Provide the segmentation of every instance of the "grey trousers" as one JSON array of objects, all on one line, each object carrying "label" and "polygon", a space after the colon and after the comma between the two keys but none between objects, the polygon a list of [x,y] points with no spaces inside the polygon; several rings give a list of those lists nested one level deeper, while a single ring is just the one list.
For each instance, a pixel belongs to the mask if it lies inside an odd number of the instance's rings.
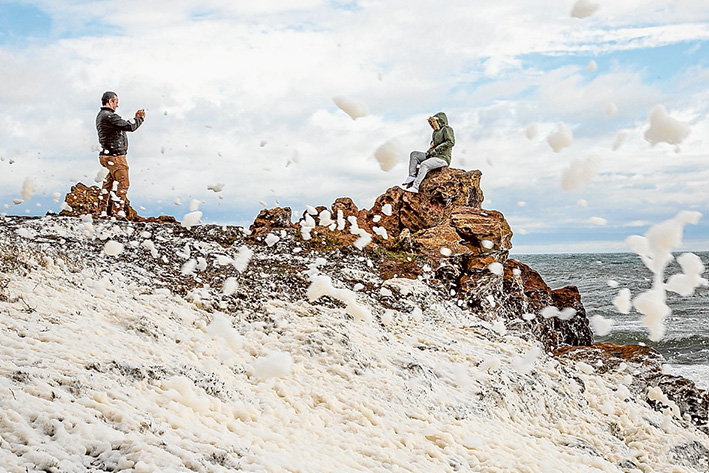
[{"label": "grey trousers", "polygon": [[[414,151],[410,153],[409,170],[409,175],[416,178],[412,185],[413,188],[419,189],[419,187],[426,175],[430,170],[448,166],[447,162],[440,158],[431,157],[427,158],[425,152]],[[418,174],[417,171],[417,166],[418,168]]]}]

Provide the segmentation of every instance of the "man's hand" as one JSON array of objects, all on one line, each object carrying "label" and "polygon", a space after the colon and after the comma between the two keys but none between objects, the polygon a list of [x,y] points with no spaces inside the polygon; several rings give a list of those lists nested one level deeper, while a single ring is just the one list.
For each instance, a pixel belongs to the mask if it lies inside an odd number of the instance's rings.
[{"label": "man's hand", "polygon": [[138,110],[135,114],[135,118],[139,118],[144,119],[145,117],[145,112],[142,108],[141,110]]}]

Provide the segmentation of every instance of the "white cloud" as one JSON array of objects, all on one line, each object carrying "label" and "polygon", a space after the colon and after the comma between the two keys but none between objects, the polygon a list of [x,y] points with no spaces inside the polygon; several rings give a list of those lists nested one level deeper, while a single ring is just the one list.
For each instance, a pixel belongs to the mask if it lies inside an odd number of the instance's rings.
[{"label": "white cloud", "polygon": [[[636,0],[604,6],[582,22],[569,16],[569,5],[547,0],[530,5],[453,1],[445,9],[427,2],[360,3],[355,9],[319,0],[278,1],[247,4],[222,0],[137,2],[41,1],[36,4],[53,14],[53,39],[12,49],[0,44],[0,109],[0,189],[13,189],[13,194],[0,194],[0,205],[12,202],[27,175],[37,184],[30,206],[45,198],[48,207],[59,209],[47,196],[68,191],[73,178],[89,184],[98,171],[94,120],[103,90],[115,90],[121,97],[119,113],[128,118],[138,107],[147,109],[147,121],[130,136],[131,201],[153,213],[175,213],[174,198],[204,200],[202,220],[248,224],[260,208],[259,201],[301,209],[307,203],[326,205],[346,194],[365,207],[406,173],[389,158],[389,174],[371,153],[388,140],[398,140],[402,157],[412,150],[426,150],[431,132],[425,117],[443,109],[448,115],[456,135],[452,166],[483,171],[482,189],[495,206],[509,201],[511,209],[551,222],[562,221],[562,209],[572,204],[554,182],[569,163],[550,152],[544,139],[561,120],[573,131],[573,146],[565,152],[585,155],[615,152],[604,163],[604,183],[586,182],[583,198],[594,204],[594,211],[621,225],[630,220],[658,221],[646,209],[648,201],[667,213],[675,204],[704,205],[709,199],[704,180],[709,96],[703,86],[701,68],[677,72],[676,90],[655,84],[642,65],[626,63],[613,56],[614,51],[709,40],[709,34],[696,18],[709,18],[709,6]],[[691,124],[693,133],[684,142],[680,161],[665,146],[650,147],[643,137],[647,110],[660,101],[672,110],[672,117]],[[368,114],[353,120],[339,110],[331,98],[345,94],[367,104]],[[446,24],[446,31],[432,42],[423,32],[433,24]],[[586,64],[600,53],[606,54],[600,68],[590,75]],[[627,218],[605,210],[621,200],[627,207]],[[687,182],[683,188],[666,188],[668,172],[676,182]],[[207,189],[217,183],[225,185],[218,195]],[[612,102],[618,113],[605,115]],[[613,144],[620,131],[625,140]],[[534,224],[523,224],[534,235]],[[523,210],[515,203],[528,202]],[[88,31],[86,25],[102,25]]]}]

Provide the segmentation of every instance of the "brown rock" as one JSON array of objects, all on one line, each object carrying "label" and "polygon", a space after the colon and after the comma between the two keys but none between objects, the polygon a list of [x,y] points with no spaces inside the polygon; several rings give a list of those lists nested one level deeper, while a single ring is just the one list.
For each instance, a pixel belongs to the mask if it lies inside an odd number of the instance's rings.
[{"label": "brown rock", "polygon": [[[441,259],[446,256],[441,254],[442,249],[450,250],[452,256],[456,257],[460,256],[460,262],[466,272],[482,269],[495,262],[504,263],[512,246],[511,243],[512,231],[501,212],[476,209],[468,207],[454,207],[449,218],[437,226],[419,232],[411,237],[413,248],[419,253],[427,256],[434,265],[438,265]],[[488,241],[492,244],[483,245],[484,241]]]},{"label": "brown rock", "polygon": [[[502,213],[492,210],[484,210],[467,207],[457,207],[451,214],[450,224],[464,241],[464,245],[475,254],[485,254],[495,250],[497,253],[509,251],[512,247],[511,240],[513,234]],[[484,241],[492,243],[491,247],[487,248],[482,245]]]},{"label": "brown rock", "polygon": [[565,346],[558,348],[551,353],[555,356],[562,357],[575,361],[584,361],[597,368],[597,372],[601,374],[610,371],[617,370],[620,364],[624,362],[628,363],[639,364],[655,369],[661,370],[661,366],[664,361],[662,355],[651,347],[635,345],[618,345],[610,343],[595,343],[589,346]]},{"label": "brown rock", "polygon": [[[105,206],[102,200],[109,197],[102,196],[100,187],[94,186],[89,187],[81,183],[77,183],[65,197],[65,201],[70,208],[66,210],[62,210],[59,215],[63,216],[80,217],[84,215],[90,215],[95,219],[107,218],[100,215]],[[135,210],[128,204],[125,218],[130,221],[140,222],[163,223],[179,223],[174,217],[170,216],[148,217],[147,218],[139,216]]]},{"label": "brown rock", "polygon": [[100,213],[101,193],[101,189],[96,186],[87,187],[82,183],[78,183],[71,188],[70,192],[65,197],[66,204],[72,208],[69,210],[62,210],[59,215],[64,216],[72,216],[77,217],[88,214],[94,217],[98,217]]},{"label": "brown rock", "polygon": [[[535,318],[524,322],[533,335],[544,344],[546,351],[552,351],[565,345],[580,346],[587,346],[593,344],[593,337],[579,291],[575,286],[568,286],[564,288],[553,290],[545,283],[539,274],[528,266],[515,260],[507,260],[504,264],[505,270],[503,278],[504,292],[507,296],[507,304],[510,315],[518,319],[523,313],[536,314]],[[569,320],[563,320],[553,317],[547,319],[538,314],[546,307],[556,307],[559,311],[569,307],[576,310],[576,315]]]},{"label": "brown rock", "polygon": [[414,237],[412,237],[412,242],[415,249],[419,252],[424,253],[428,253],[430,257],[439,258],[443,255],[440,254],[441,249],[446,248],[450,250],[452,255],[466,254],[471,251],[467,246],[463,245],[463,241],[460,236],[450,224],[445,224],[421,231]]},{"label": "brown rock", "polygon": [[[385,193],[378,197],[370,210],[358,212],[359,218],[359,226],[371,233],[371,227],[378,226],[385,228],[390,239],[395,242],[404,229],[408,229],[412,234],[438,225],[446,221],[456,207],[465,206],[479,209],[483,201],[483,195],[480,189],[480,171],[465,171],[447,167],[431,171],[421,185],[418,195],[410,193],[397,186],[388,189]],[[388,204],[392,207],[391,215],[384,214],[383,207]],[[380,220],[374,223],[374,216],[379,216]],[[334,204],[332,211],[336,211]]]},{"label": "brown rock", "polygon": [[264,235],[276,229],[286,229],[293,228],[294,224],[291,222],[292,214],[291,208],[287,207],[282,208],[278,207],[271,209],[265,209],[261,210],[250,227],[251,235],[255,237]]},{"label": "brown rock", "polygon": [[356,205],[351,198],[347,197],[343,197],[335,200],[332,206],[332,214],[333,220],[337,220],[338,212],[340,209],[343,213],[343,218],[346,220],[349,216],[353,216],[358,217],[360,212]]}]

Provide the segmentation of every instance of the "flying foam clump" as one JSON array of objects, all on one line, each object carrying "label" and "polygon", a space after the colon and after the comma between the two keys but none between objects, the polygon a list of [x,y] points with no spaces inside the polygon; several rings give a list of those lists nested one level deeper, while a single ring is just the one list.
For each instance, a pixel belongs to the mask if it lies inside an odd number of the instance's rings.
[{"label": "flying foam clump", "polygon": [[682,269],[683,273],[671,276],[667,281],[665,288],[682,296],[691,296],[699,286],[707,286],[709,282],[701,276],[704,272],[705,268],[699,256],[692,253],[685,253],[677,257],[677,261]]},{"label": "flying foam clump", "polygon": [[246,246],[240,248],[236,256],[233,260],[232,264],[237,271],[241,272],[245,271],[254,253],[251,249]]},{"label": "flying foam clump", "polygon": [[379,146],[376,151],[375,149],[374,155],[379,164],[382,171],[389,172],[397,163],[397,157],[400,152],[401,144],[399,140],[394,138]]},{"label": "flying foam clump", "polygon": [[504,268],[502,264],[498,262],[494,262],[490,264],[489,264],[487,268],[491,273],[501,276],[504,274]]},{"label": "flying foam clump", "polygon": [[664,106],[660,105],[656,105],[651,111],[649,115],[649,123],[650,127],[645,131],[644,136],[647,141],[653,146],[661,142],[665,142],[669,144],[678,145],[688,136],[691,130],[688,124],[677,120],[669,116]]},{"label": "flying foam clump", "polygon": [[631,298],[631,291],[627,288],[622,288],[618,293],[616,297],[612,301],[613,305],[617,308],[620,313],[625,314],[629,313],[632,305]]},{"label": "flying foam clump", "polygon": [[319,218],[319,225],[327,227],[333,227],[329,230],[334,230],[336,225],[336,221],[332,220],[332,215],[330,211],[325,209],[326,210],[322,210],[318,216]]},{"label": "flying foam clump", "polygon": [[229,296],[235,293],[238,287],[238,285],[237,281],[235,277],[229,277],[224,282],[222,291],[224,296]]},{"label": "flying foam clump", "polygon": [[[641,260],[654,275],[652,288],[638,295],[633,301],[634,307],[644,315],[642,321],[650,331],[649,338],[653,341],[660,341],[664,336],[665,332],[664,319],[671,314],[671,310],[666,303],[666,293],[667,287],[664,280],[664,272],[668,264],[673,259],[672,250],[681,247],[683,230],[685,225],[698,223],[702,213],[691,211],[682,211],[673,218],[652,226],[643,236],[635,235],[630,236],[626,240],[632,251],[640,256]],[[694,292],[694,288],[703,283],[704,279],[699,276],[698,271],[703,272],[703,268],[699,268],[694,257],[684,257],[680,263],[685,276],[668,280],[669,289],[680,291],[688,295]]]},{"label": "flying foam clump", "polygon": [[527,139],[532,140],[536,138],[539,131],[537,122],[533,122],[528,125],[525,131],[525,135]]},{"label": "flying foam clump", "polygon": [[97,173],[97,174],[94,179],[94,182],[99,183],[103,182],[106,177],[109,173],[109,171],[107,168],[101,167]]},{"label": "flying foam clump", "polygon": [[563,123],[559,122],[558,124],[557,131],[549,135],[546,140],[553,150],[558,153],[563,149],[571,145],[573,140],[573,135],[572,131],[567,128]]},{"label": "flying foam clump", "polygon": [[23,200],[25,201],[30,200],[36,188],[36,185],[32,179],[28,177],[23,183],[21,194]]},{"label": "flying foam clump", "polygon": [[561,186],[564,191],[570,192],[580,189],[596,175],[598,171],[598,159],[594,157],[589,157],[582,160],[574,160],[570,165],[562,171],[561,182]]},{"label": "flying foam clump", "polygon": [[570,307],[565,308],[561,310],[553,306],[548,306],[540,311],[540,315],[546,319],[553,317],[555,317],[561,320],[569,320],[573,318],[577,313],[577,312],[574,308]]},{"label": "flying foam clump", "polygon": [[336,106],[346,113],[354,120],[361,117],[368,115],[368,109],[366,105],[362,102],[348,97],[342,96],[337,96],[332,99]]},{"label": "flying foam clump", "polygon": [[616,137],[612,145],[612,150],[615,151],[620,148],[625,141],[628,135],[628,132],[624,131],[622,131],[617,133]]},{"label": "flying foam clump", "polygon": [[268,247],[272,247],[281,239],[278,236],[271,233],[269,233],[266,238],[265,241]]},{"label": "flying foam clump", "polygon": [[182,220],[181,225],[186,228],[190,228],[193,226],[198,224],[202,216],[202,211],[194,211],[185,215]]},{"label": "flying foam clump", "polygon": [[591,316],[589,320],[595,334],[599,336],[604,336],[608,335],[611,331],[614,321],[610,319],[605,318],[599,315]]},{"label": "flying foam clump", "polygon": [[571,14],[572,17],[581,19],[589,17],[593,15],[599,8],[599,4],[594,3],[588,0],[578,0],[574,5]]},{"label": "flying foam clump", "polygon": [[206,186],[208,190],[212,190],[213,192],[218,193],[222,191],[225,185],[226,184],[220,182]]}]

